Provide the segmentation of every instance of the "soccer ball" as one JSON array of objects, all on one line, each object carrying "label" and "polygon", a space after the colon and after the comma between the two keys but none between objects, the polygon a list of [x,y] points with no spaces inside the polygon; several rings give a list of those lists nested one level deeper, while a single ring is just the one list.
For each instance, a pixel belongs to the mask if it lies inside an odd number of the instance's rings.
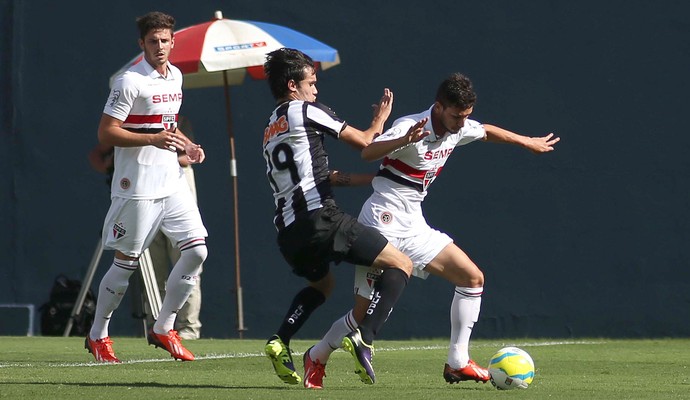
[{"label": "soccer ball", "polygon": [[517,388],[526,389],[533,380],[535,371],[534,362],[528,353],[521,349],[516,347],[506,347],[501,349],[491,357],[488,367],[492,383],[496,388],[505,390]]}]

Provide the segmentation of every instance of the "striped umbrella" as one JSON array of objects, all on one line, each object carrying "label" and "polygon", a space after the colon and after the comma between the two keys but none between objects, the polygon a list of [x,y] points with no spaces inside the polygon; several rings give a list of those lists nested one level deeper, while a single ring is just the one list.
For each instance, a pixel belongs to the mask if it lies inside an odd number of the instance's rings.
[{"label": "striped umbrella", "polygon": [[[168,59],[185,74],[184,88],[196,88],[221,86],[230,85],[240,85],[247,74],[254,79],[264,79],[263,64],[267,53],[283,47],[294,48],[300,50],[315,60],[321,69],[325,70],[340,63],[337,50],[311,37],[286,27],[268,23],[253,21],[223,19],[221,11],[216,11],[214,20],[181,29],[174,33],[175,47]],[[119,74],[143,59],[143,53],[140,53],[109,78],[111,83]]]},{"label": "striped umbrella", "polygon": [[[240,273],[237,168],[230,102],[229,86],[242,84],[247,74],[254,79],[264,79],[263,66],[267,53],[283,47],[298,49],[311,57],[321,69],[326,69],[341,63],[337,50],[311,37],[286,27],[268,23],[254,21],[225,19],[220,11],[216,11],[213,20],[181,29],[174,33],[175,46],[169,58],[170,62],[181,70],[184,76],[184,89],[224,86],[227,125],[231,154],[230,170],[233,181],[236,285],[239,336],[242,337],[244,330],[242,292],[240,281]],[[143,53],[140,53],[109,78],[111,84],[118,75],[143,59]]]}]

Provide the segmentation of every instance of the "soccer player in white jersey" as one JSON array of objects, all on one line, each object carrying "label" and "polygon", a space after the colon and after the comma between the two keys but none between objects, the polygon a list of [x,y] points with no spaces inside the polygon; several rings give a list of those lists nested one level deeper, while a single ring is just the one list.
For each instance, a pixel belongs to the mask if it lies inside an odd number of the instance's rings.
[{"label": "soccer player in white jersey", "polygon": [[161,229],[181,251],[181,257],[171,271],[166,284],[166,294],[157,320],[148,334],[148,344],[164,348],[176,359],[191,361],[195,356],[181,344],[179,336],[173,328],[177,312],[186,301],[196,281],[201,265],[207,256],[205,240],[207,233],[178,161],[178,152],[186,154],[190,163],[202,163],[205,157],[203,149],[188,139],[176,126],[182,99],[182,73],[167,61],[174,46],[174,17],[158,12],[151,12],[137,19],[140,36],[139,43],[145,57],[116,79],[104,108],[98,131],[100,144],[114,146],[114,169],[111,187],[111,205],[104,222],[102,237],[105,248],[115,250],[114,262],[100,282],[96,314],[93,325],[85,341],[85,348],[100,362],[120,363],[114,353],[108,331],[110,318],[119,305],[126,291],[130,277],[138,268],[140,256]]},{"label": "soccer player in white jersey", "polygon": [[[488,382],[489,372],[472,361],[469,355],[469,343],[473,325],[478,319],[485,276],[475,263],[453,241],[448,235],[429,226],[423,214],[421,206],[429,188],[441,171],[448,158],[457,147],[479,140],[514,144],[536,153],[550,152],[559,139],[552,134],[542,137],[526,137],[492,125],[482,124],[469,118],[476,100],[476,95],[468,78],[456,72],[439,85],[434,104],[426,111],[397,119],[392,127],[362,151],[362,157],[371,161],[383,158],[378,174],[372,181],[373,192],[361,209],[359,220],[364,225],[376,228],[394,245],[411,258],[414,266],[413,275],[424,278],[431,274],[444,278],[455,286],[450,314],[451,324],[450,347],[443,374],[445,380],[450,383],[468,380]],[[305,374],[304,383],[307,388],[322,388],[325,366],[331,353],[339,346],[342,337],[357,326],[366,311],[365,307],[375,289],[380,271],[373,267],[359,265],[355,275],[355,307],[333,325],[321,341],[307,351],[304,356]],[[409,127],[424,123],[424,132],[409,131]]]},{"label": "soccer player in white jersey", "polygon": [[[338,208],[330,186],[355,184],[348,175],[330,170],[324,143],[327,136],[347,143],[359,150],[368,145],[376,134],[380,133],[392,107],[393,94],[387,89],[378,105],[374,107],[374,116],[370,127],[363,132],[349,125],[323,104],[316,102],[316,70],[312,59],[298,50],[284,48],[269,53],[264,66],[270,88],[277,104],[270,117],[264,132],[263,153],[267,167],[267,177],[274,194],[276,208],[274,221],[278,234],[277,241],[281,252],[295,274],[308,280],[308,285],[295,296],[277,332],[266,342],[265,353],[270,359],[278,377],[287,384],[297,384],[302,380],[295,370],[289,346],[290,340],[316,308],[320,306],[333,290],[334,280],[330,267],[330,262],[372,265],[382,271],[377,289],[365,308],[366,317],[362,318],[359,328],[343,334],[342,343],[355,359],[355,371],[363,382],[371,385],[376,379],[371,363],[373,338],[382,326],[408,281],[412,268],[411,260],[395,248],[374,228],[364,226]],[[421,132],[421,124],[414,129]]]}]

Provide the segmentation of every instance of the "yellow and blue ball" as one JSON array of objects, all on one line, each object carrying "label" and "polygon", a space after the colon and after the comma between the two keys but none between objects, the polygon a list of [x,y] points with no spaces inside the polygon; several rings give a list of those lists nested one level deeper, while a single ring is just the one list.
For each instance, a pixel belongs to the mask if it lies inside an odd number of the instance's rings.
[{"label": "yellow and blue ball", "polygon": [[517,388],[526,389],[533,380],[535,372],[534,362],[529,354],[520,348],[514,347],[506,347],[501,349],[491,357],[488,368],[491,378],[492,385],[499,389],[504,389],[504,390]]}]

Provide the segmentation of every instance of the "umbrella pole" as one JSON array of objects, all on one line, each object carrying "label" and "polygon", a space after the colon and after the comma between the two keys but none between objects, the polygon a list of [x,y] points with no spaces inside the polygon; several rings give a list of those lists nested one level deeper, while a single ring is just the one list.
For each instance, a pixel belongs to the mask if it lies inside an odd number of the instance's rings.
[{"label": "umbrella pole", "polygon": [[238,196],[238,187],[234,135],[232,125],[232,120],[230,102],[229,88],[227,74],[225,70],[223,72],[225,103],[226,109],[227,127],[229,138],[231,156],[230,171],[233,183],[233,205],[234,209],[235,265],[236,296],[237,298],[237,327],[240,339],[243,339],[243,332],[247,329],[244,327],[243,306],[243,300],[240,273],[240,258],[239,235],[239,219]]}]

